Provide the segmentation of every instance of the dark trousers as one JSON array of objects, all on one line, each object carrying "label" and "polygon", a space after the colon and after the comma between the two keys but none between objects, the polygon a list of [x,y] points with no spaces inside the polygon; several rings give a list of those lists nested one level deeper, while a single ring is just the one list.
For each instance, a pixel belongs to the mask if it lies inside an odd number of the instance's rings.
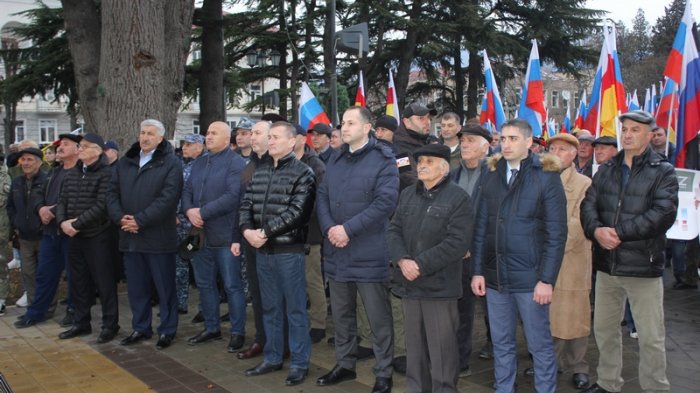
[{"label": "dark trousers", "polygon": [[128,289],[128,295],[132,316],[132,329],[148,336],[152,335],[152,316],[151,295],[152,283],[154,284],[159,298],[160,324],[158,328],[158,334],[174,335],[177,331],[178,317],[175,277],[175,253],[150,253],[124,252],[124,263]]},{"label": "dark trousers", "polygon": [[476,298],[471,289],[471,276],[466,272],[462,276],[463,297],[457,301],[457,305],[459,314],[459,325],[457,331],[457,343],[459,351],[459,365],[461,371],[469,368],[470,358],[473,348],[472,341]]},{"label": "dark trousers", "polygon": [[372,333],[373,349],[376,361],[373,371],[376,377],[383,377],[387,378],[392,376],[392,365],[394,348],[393,337],[393,324],[392,313],[388,289],[384,283],[339,282],[329,278],[330,295],[333,321],[335,329],[335,336],[336,358],[337,364],[346,369],[355,370],[357,355],[358,338],[357,329],[357,294],[359,293],[365,308]]},{"label": "dark trousers", "polygon": [[109,235],[107,231],[103,232],[93,237],[87,238],[74,237],[69,239],[68,251],[69,267],[70,272],[69,277],[73,300],[75,304],[74,326],[84,328],[90,325],[91,317],[90,310],[95,301],[95,289],[99,294],[102,310],[102,328],[117,329],[118,325],[117,281],[116,268],[109,253]]},{"label": "dark trousers", "polygon": [[247,241],[242,240],[242,248],[246,265],[246,271],[248,282],[248,287],[252,305],[255,329],[255,336],[254,341],[264,346],[266,342],[265,329],[264,331],[262,304],[259,280],[257,271],[256,252],[254,248],[249,245]]},{"label": "dark trousers", "polygon": [[[61,275],[68,263],[68,250],[69,238],[64,235],[48,235],[44,234],[40,244],[40,249],[36,275],[36,288],[34,302],[27,308],[27,318],[39,321],[43,320],[53,313],[56,307],[56,295]],[[69,296],[69,308],[73,308],[72,300]]]},{"label": "dark trousers", "polygon": [[456,332],[459,322],[456,300],[409,299],[402,299],[404,314],[407,358],[406,393],[441,392],[457,392],[457,382],[459,371],[459,356],[457,346]]},{"label": "dark trousers", "polygon": [[685,273],[683,277],[685,282],[690,285],[697,285],[699,279],[698,274],[698,270],[700,255],[700,244],[697,237],[686,242],[685,257]]}]

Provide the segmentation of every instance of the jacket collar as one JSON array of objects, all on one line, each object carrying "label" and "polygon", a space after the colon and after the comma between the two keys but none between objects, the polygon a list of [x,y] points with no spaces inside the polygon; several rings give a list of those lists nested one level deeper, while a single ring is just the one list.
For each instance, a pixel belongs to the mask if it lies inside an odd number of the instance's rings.
[{"label": "jacket collar", "polygon": [[[633,158],[633,167],[639,167],[647,163],[653,166],[657,166],[663,161],[667,161],[666,159],[657,153],[655,153],[651,147],[647,145],[647,147],[643,153]],[[622,166],[624,162],[625,151],[623,150],[622,152],[617,154],[604,165],[610,166],[614,165],[618,167]]]},{"label": "jacket collar", "polygon": [[349,150],[349,145],[344,143],[339,149],[339,153],[335,157],[335,162],[341,157],[347,155],[351,157],[354,157],[362,155],[366,152],[374,148],[377,143],[377,139],[370,135],[367,144],[358,150],[351,152]]},{"label": "jacket collar", "polygon": [[[292,151],[286,155],[278,160],[278,168],[286,165],[290,162],[296,159],[296,155],[294,151]],[[266,152],[260,159],[260,161],[265,161],[270,163],[270,165],[274,165],[274,160],[269,154],[269,152]]]},{"label": "jacket collar", "polygon": [[[158,145],[154,151],[153,156],[153,161],[164,156],[168,153],[172,151],[172,147],[168,140],[164,139]],[[141,149],[139,142],[137,140],[124,155],[129,158],[138,160]]]},{"label": "jacket collar", "polygon": [[426,189],[423,182],[419,180],[417,181],[415,186],[416,188],[416,192],[418,195],[422,195],[430,197],[444,188],[446,184],[450,182],[450,176],[451,175],[447,174],[432,188],[430,190]]}]

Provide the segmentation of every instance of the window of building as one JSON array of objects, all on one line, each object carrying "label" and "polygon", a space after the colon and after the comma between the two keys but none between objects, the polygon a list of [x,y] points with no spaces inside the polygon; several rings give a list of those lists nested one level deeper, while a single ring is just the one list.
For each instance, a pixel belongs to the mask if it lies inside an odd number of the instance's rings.
[{"label": "window of building", "polygon": [[551,107],[554,108],[558,108],[559,106],[559,92],[554,90],[550,92]]},{"label": "window of building", "polygon": [[580,93],[577,91],[575,91],[574,94],[574,105],[577,109],[579,107],[580,103]]},{"label": "window of building", "polygon": [[200,123],[198,119],[193,119],[192,122],[192,133],[197,134],[201,133],[200,132]]},{"label": "window of building", "polygon": [[236,126],[237,122],[236,120],[228,119],[227,118],[226,122],[232,130],[236,130]]},{"label": "window of building", "polygon": [[51,143],[57,139],[57,121],[55,120],[40,119],[39,122],[40,139],[40,143]]},{"label": "window of building", "polygon": [[257,85],[251,84],[250,87],[250,91],[251,101],[253,101],[255,100],[262,95],[261,91],[261,85]]},{"label": "window of building", "polygon": [[192,51],[192,60],[195,61],[200,60],[201,58],[201,51],[199,50],[196,50]]},{"label": "window of building", "polygon": [[25,128],[25,121],[23,120],[16,120],[15,131],[15,143],[17,143],[25,139],[26,139]]}]

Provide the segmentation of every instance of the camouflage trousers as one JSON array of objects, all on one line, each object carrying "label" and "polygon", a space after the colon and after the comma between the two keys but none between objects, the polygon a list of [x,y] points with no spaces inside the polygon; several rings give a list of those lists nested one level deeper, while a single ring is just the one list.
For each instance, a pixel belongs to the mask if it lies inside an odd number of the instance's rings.
[{"label": "camouflage trousers", "polygon": [[179,255],[176,255],[176,293],[179,311],[188,311],[189,286],[189,260],[182,259]]}]

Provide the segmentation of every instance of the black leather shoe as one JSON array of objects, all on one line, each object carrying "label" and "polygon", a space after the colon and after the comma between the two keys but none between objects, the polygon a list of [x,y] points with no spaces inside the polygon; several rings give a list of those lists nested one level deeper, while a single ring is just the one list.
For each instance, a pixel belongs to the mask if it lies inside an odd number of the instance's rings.
[{"label": "black leather shoe", "polygon": [[59,339],[70,339],[75,337],[84,336],[92,333],[92,329],[89,325],[85,327],[80,327],[74,326],[67,330],[59,334]]},{"label": "black leather shoe", "polygon": [[160,334],[158,340],[156,344],[156,349],[161,350],[166,348],[169,347],[172,343],[174,339],[175,335],[173,334]]},{"label": "black leather shoe", "polygon": [[287,378],[285,380],[285,385],[290,386],[298,385],[303,382],[308,374],[308,369],[296,368],[290,368]]},{"label": "black leather shoe", "polygon": [[73,325],[74,317],[74,311],[67,311],[66,314],[60,322],[60,326],[63,327],[69,327]]},{"label": "black leather shoe", "polygon": [[581,389],[588,387],[589,383],[589,378],[588,374],[582,373],[574,373],[573,376],[573,384],[575,388],[580,390]]},{"label": "black leather shoe", "polygon": [[237,352],[242,348],[244,344],[245,338],[243,335],[231,335],[231,337],[228,346],[228,351],[229,353],[233,353]]},{"label": "black leather shoe", "polygon": [[330,372],[317,379],[316,384],[320,386],[324,386],[333,385],[343,381],[356,379],[356,372],[352,370],[346,369],[338,365],[336,365]]},{"label": "black leather shoe", "polygon": [[201,311],[199,311],[193,318],[191,322],[194,323],[200,323],[204,322],[204,319],[203,315]]},{"label": "black leather shoe", "polygon": [[480,349],[478,357],[481,359],[486,360],[493,359],[493,352],[492,345],[490,342],[486,342],[482,348]]},{"label": "black leather shoe", "polygon": [[210,332],[205,329],[195,336],[188,339],[188,345],[194,345],[206,342],[208,341],[219,340],[222,338],[220,331]]},{"label": "black leather shoe", "polygon": [[256,366],[245,371],[245,376],[256,376],[266,374],[271,372],[278,371],[282,369],[283,365],[282,363],[278,364],[273,364],[263,361]]},{"label": "black leather shoe", "polygon": [[534,369],[533,367],[529,367],[525,369],[523,373],[524,375],[532,377],[534,376]]},{"label": "black leather shoe", "polygon": [[391,392],[392,386],[392,378],[381,377],[377,377],[375,381],[375,383],[372,390],[372,393],[387,393]]},{"label": "black leather shoe", "polygon": [[141,341],[150,339],[152,335],[148,335],[137,331],[133,331],[130,335],[120,341],[120,345],[126,346],[131,345],[132,345]]},{"label": "black leather shoe", "polygon": [[601,387],[596,383],[587,389],[582,391],[582,393],[614,393],[604,389]]},{"label": "black leather shoe", "polygon": [[247,359],[255,357],[259,355],[263,352],[263,347],[260,343],[254,342],[247,350],[239,352],[237,354],[238,359]]},{"label": "black leather shoe", "polygon": [[392,364],[394,371],[402,375],[406,375],[407,364],[407,360],[406,356],[398,356],[393,359]]},{"label": "black leather shoe", "polygon": [[113,340],[116,336],[119,330],[119,328],[114,329],[108,328],[103,328],[100,333],[97,339],[97,343],[99,344],[106,343]]},{"label": "black leather shoe", "polygon": [[26,315],[14,322],[14,326],[18,329],[22,329],[30,327],[35,325],[40,322],[40,321],[33,319],[27,318]]}]

